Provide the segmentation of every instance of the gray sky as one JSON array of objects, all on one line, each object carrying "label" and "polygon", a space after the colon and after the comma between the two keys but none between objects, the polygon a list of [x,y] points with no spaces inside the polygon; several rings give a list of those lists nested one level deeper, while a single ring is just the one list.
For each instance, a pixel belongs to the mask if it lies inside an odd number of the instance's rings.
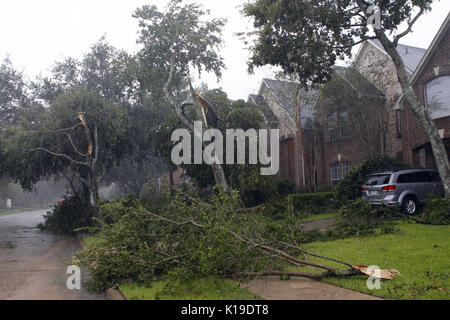
[{"label": "gray sky", "polygon": [[[113,46],[135,53],[138,26],[137,20],[131,17],[133,10],[145,4],[155,4],[162,8],[168,1],[162,0],[19,0],[0,2],[0,59],[2,60],[9,54],[14,66],[32,78],[38,74],[48,72],[54,61],[69,56],[80,58],[88,50],[90,46],[104,35]],[[248,75],[246,62],[249,55],[244,45],[234,34],[251,29],[251,23],[240,15],[239,7],[246,0],[229,0],[225,1],[207,0],[197,0],[210,10],[213,17],[223,17],[229,19],[223,34],[225,43],[221,53],[227,67],[219,84],[212,76],[206,75],[201,79],[211,87],[222,87],[232,99],[246,99],[248,94],[256,92],[262,78],[271,76],[270,68],[259,69],[252,75]],[[450,0],[435,0],[432,12],[421,18],[417,23],[413,33],[402,39],[401,43],[426,48],[428,47],[450,10]]]}]

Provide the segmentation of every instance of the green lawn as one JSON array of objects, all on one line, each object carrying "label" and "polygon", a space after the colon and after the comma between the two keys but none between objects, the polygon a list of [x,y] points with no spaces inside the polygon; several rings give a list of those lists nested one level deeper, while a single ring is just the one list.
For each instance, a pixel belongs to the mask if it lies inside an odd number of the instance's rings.
[{"label": "green lawn", "polygon": [[208,278],[174,282],[169,280],[154,282],[151,287],[147,287],[133,283],[125,283],[119,287],[120,291],[124,294],[127,299],[132,300],[260,300],[258,297],[246,289],[240,288],[239,285],[230,281],[212,277]]},{"label": "green lawn", "polygon": [[[355,264],[376,265],[383,269],[398,269],[402,275],[391,281],[382,281],[380,290],[369,290],[366,285],[367,276],[359,276],[339,278],[328,278],[323,280],[324,282],[351,289],[388,299],[450,299],[450,226],[428,226],[405,222],[401,222],[396,227],[402,230],[402,232],[363,238],[354,238],[325,242],[309,243],[304,247],[317,253],[346,261]],[[330,262],[326,264],[342,267],[341,265]],[[310,259],[314,261],[320,261],[317,259]]]}]

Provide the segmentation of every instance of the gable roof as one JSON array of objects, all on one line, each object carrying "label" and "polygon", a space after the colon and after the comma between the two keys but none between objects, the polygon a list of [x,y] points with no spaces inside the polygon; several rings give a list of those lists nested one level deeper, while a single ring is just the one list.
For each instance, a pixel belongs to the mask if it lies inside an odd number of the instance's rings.
[{"label": "gable roof", "polygon": [[261,112],[268,122],[278,122],[278,120],[262,96],[258,95],[250,94],[248,100],[250,102],[254,104],[259,108]]},{"label": "gable roof", "polygon": [[264,78],[263,81],[266,85],[271,91],[282,107],[288,111],[290,115],[293,115],[295,111],[295,96],[297,92],[299,85],[293,82],[283,81]]},{"label": "gable roof", "polygon": [[445,35],[446,31],[450,28],[450,13],[449,13],[444,21],[442,25],[432,42],[425,54],[422,58],[412,77],[411,82],[413,85],[418,79],[418,75],[422,72],[426,65],[429,61],[433,52],[434,52],[440,42]]},{"label": "gable roof", "polygon": [[[359,71],[353,68],[344,67],[340,66],[334,66],[333,69],[334,73],[342,78],[352,88],[360,93],[364,97],[372,97],[383,98],[385,97],[383,93],[375,87],[372,83],[359,73]],[[355,80],[356,75],[358,83],[354,86]],[[364,92],[361,91],[364,90]]]},{"label": "gable roof", "polygon": [[[293,82],[264,78],[261,85],[259,92],[261,95],[264,84],[270,91],[281,106],[294,119],[296,113],[295,96],[299,89],[300,84]],[[319,97],[319,91],[311,88],[307,90],[300,89],[299,94],[302,98],[302,108],[301,112],[302,126],[305,129],[313,127],[315,117],[314,114],[314,108]]]},{"label": "gable roof", "polygon": [[[441,27],[435,36],[430,46],[426,51],[418,65],[415,69],[413,74],[411,78],[411,85],[415,85],[418,80],[420,75],[428,63],[432,55],[437,48],[439,44],[442,40],[450,26],[450,13],[449,13],[443,23]],[[403,93],[402,94],[396,103],[394,110],[400,110],[405,97]],[[442,88],[442,90],[447,90],[447,88]]]},{"label": "gable roof", "polygon": [[[411,46],[402,44],[397,44],[397,51],[402,59],[408,72],[411,74],[416,70],[425,54],[427,50],[425,49]],[[355,60],[355,62],[358,58],[362,49],[365,45],[370,44],[382,52],[383,54],[388,55],[384,49],[381,43],[378,39],[371,39],[366,41],[360,49]]]}]

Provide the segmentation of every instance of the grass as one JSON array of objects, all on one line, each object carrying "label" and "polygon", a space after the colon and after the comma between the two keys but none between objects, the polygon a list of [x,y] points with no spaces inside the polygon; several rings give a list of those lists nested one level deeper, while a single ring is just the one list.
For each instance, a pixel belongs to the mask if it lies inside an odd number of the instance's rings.
[{"label": "grass", "polygon": [[14,211],[0,211],[0,216],[5,215],[6,215],[14,213]]},{"label": "grass", "polygon": [[134,283],[127,283],[120,285],[119,289],[125,296],[128,300],[259,300],[261,299],[246,289],[240,288],[238,284],[230,281],[212,277],[208,278],[188,280],[188,281],[163,280],[155,282],[150,286],[145,286]]},{"label": "grass", "polygon": [[[332,257],[355,264],[376,265],[383,269],[397,269],[402,274],[391,281],[387,280],[381,282],[381,290],[369,290],[366,284],[368,276],[360,276],[337,278],[327,278],[323,281],[331,284],[388,299],[418,299],[422,300],[433,299],[450,299],[450,226],[432,226],[422,225],[406,222],[401,222],[396,225],[401,231],[396,233],[362,238],[351,238],[333,241],[312,243],[305,245],[305,248],[323,255]],[[329,265],[342,268],[344,266],[331,262],[325,262]],[[321,261],[318,259],[311,259],[311,261]]]}]

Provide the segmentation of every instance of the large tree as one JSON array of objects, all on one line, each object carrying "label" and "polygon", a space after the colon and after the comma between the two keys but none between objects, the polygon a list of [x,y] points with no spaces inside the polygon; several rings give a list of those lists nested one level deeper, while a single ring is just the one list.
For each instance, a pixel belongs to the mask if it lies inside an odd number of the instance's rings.
[{"label": "large tree", "polygon": [[115,165],[130,150],[126,135],[128,124],[125,111],[117,105],[82,87],[76,87],[61,95],[52,102],[51,106],[43,110],[37,125],[33,127],[15,126],[9,126],[3,133],[3,141],[2,166],[3,172],[19,181],[24,189],[30,190],[35,183],[51,175],[59,175],[67,177],[72,186],[81,185],[80,190],[72,190],[87,202],[98,202],[98,184],[105,171]]},{"label": "large tree", "polygon": [[[186,4],[181,0],[172,0],[163,12],[156,7],[147,5],[135,10],[134,17],[139,19],[140,33],[138,41],[144,47],[139,53],[144,73],[154,80],[157,74],[165,98],[165,102],[179,118],[185,127],[194,132],[193,123],[185,116],[184,109],[187,95],[191,95],[190,104],[196,105],[198,109],[207,108],[210,114],[215,114],[213,105],[203,106],[191,83],[191,72],[195,70],[200,74],[204,71],[215,73],[217,77],[221,77],[221,70],[224,66],[222,59],[217,52],[222,43],[221,32],[225,22],[221,19],[205,19],[209,12],[204,10],[198,4]],[[223,167],[219,164],[211,164],[217,184],[228,190]]]},{"label": "large tree", "polygon": [[10,60],[7,57],[0,66],[0,126],[4,126],[8,124],[16,122],[28,103],[27,86],[22,73],[16,70],[13,66]]},{"label": "large tree", "polygon": [[[445,148],[436,126],[425,109],[419,102],[411,83],[403,61],[396,49],[399,40],[411,32],[414,25],[423,14],[431,9],[432,0],[276,0],[255,0],[245,5],[243,11],[246,16],[253,17],[256,30],[251,36],[256,36],[249,67],[263,66],[267,64],[279,66],[288,74],[296,74],[304,85],[329,81],[336,59],[351,55],[352,47],[369,39],[378,39],[396,67],[398,79],[406,99],[429,137],[438,169],[444,185],[447,197],[450,197],[450,166]],[[373,32],[368,26],[375,21]],[[399,29],[405,24],[404,30]]]}]

